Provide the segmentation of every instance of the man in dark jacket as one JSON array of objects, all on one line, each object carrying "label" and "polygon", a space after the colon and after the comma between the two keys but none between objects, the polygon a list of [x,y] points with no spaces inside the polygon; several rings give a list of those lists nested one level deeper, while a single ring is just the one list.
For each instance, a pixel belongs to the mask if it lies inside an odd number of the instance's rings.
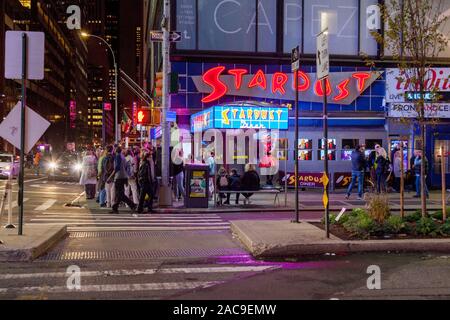
[{"label": "man in dark jacket", "polygon": [[126,168],[126,160],[122,152],[122,150],[119,146],[116,150],[116,153],[114,161],[114,170],[113,174],[114,178],[115,198],[114,204],[110,213],[114,213],[115,214],[119,213],[118,209],[121,202],[125,202],[131,209],[133,212],[136,208],[136,205],[126,196],[124,190],[125,186],[128,182],[128,176]]},{"label": "man in dark jacket", "polygon": [[[230,182],[230,190],[234,191],[239,191],[241,188],[241,176],[238,174],[236,169],[232,169],[231,171]],[[235,203],[239,205],[239,201],[240,193],[238,192],[236,194],[236,199]]]},{"label": "man in dark jacket", "polygon": [[143,211],[146,195],[149,197],[148,206],[148,213],[153,213],[153,208],[154,188],[156,177],[155,167],[152,155],[152,150],[150,150],[149,153],[145,153],[141,160],[141,164],[139,169],[138,178],[139,184],[141,187],[140,192],[139,203],[137,211],[138,213],[142,213]]},{"label": "man in dark jacket", "polygon": [[357,178],[358,182],[358,200],[362,200],[363,196],[364,184],[364,175],[366,164],[365,157],[362,149],[359,144],[352,153],[351,157],[352,163],[352,175],[351,182],[347,191],[346,199],[349,199]]}]

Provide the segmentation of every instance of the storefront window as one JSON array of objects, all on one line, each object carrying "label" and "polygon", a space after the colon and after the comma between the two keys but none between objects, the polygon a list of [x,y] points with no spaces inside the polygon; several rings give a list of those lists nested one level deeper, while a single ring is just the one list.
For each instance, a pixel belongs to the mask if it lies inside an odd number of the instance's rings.
[{"label": "storefront window", "polygon": [[341,160],[344,161],[351,161],[351,155],[353,151],[359,143],[359,140],[357,139],[343,139],[342,141]]},{"label": "storefront window", "polygon": [[[328,139],[328,160],[332,160],[332,161],[336,160],[336,139]],[[318,156],[319,160],[324,160],[325,158],[325,140],[323,139],[319,139],[319,145]]]},{"label": "storefront window", "polygon": [[450,140],[435,140],[434,158],[433,165],[433,172],[436,174],[441,174],[441,163],[442,159],[441,154],[441,147],[443,148],[445,165],[445,174],[449,174],[450,172],[450,163],[448,155],[449,155],[450,149]]},{"label": "storefront window", "polygon": [[312,139],[299,139],[298,143],[299,153],[299,160],[304,161],[311,161],[312,159]]}]

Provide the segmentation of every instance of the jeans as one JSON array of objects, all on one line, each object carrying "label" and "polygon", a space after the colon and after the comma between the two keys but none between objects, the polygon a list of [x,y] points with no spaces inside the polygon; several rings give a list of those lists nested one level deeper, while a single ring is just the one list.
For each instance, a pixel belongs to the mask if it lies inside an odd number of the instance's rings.
[{"label": "jeans", "polygon": [[386,178],[385,174],[381,172],[377,172],[376,174],[377,184],[377,192],[380,193],[382,192],[380,191],[386,192]]},{"label": "jeans", "polygon": [[125,194],[125,186],[127,183],[127,179],[118,179],[114,181],[115,191],[115,202],[112,208],[112,210],[118,212],[118,209],[121,202],[125,202],[130,208],[134,209],[136,206]]},{"label": "jeans", "polygon": [[107,193],[105,188],[103,189],[99,192],[99,204],[102,205],[106,205],[106,199]]},{"label": "jeans", "polygon": [[352,175],[351,182],[347,191],[347,195],[350,196],[351,193],[355,184],[356,180],[358,181],[358,193],[359,197],[363,198],[364,182],[364,171],[353,171],[352,169]]},{"label": "jeans", "polygon": [[[416,184],[416,195],[419,196],[421,195],[421,177],[420,175],[416,175],[415,186]],[[428,189],[426,183],[425,184],[424,188],[427,196],[429,195]]]},{"label": "jeans", "polygon": [[107,206],[110,207],[114,204],[115,194],[114,182],[110,182],[112,183],[106,183],[105,186],[106,194],[106,198]]},{"label": "jeans", "polygon": [[177,197],[180,198],[181,198],[181,196],[185,197],[184,180],[184,173],[182,170],[180,173],[175,176],[177,188],[176,190],[177,192]]}]

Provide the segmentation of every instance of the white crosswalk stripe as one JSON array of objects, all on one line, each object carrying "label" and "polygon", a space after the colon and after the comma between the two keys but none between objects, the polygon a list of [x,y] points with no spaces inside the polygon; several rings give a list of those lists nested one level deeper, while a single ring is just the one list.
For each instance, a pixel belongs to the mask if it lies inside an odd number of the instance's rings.
[{"label": "white crosswalk stripe", "polygon": [[45,225],[49,226],[56,225],[66,225],[69,231],[100,231],[131,230],[135,231],[140,230],[180,230],[229,230],[230,226],[229,222],[214,214],[206,214],[202,215],[196,214],[189,215],[165,214],[145,215],[147,214],[95,214],[65,211],[67,212],[43,212],[33,217],[28,221],[27,225]]},{"label": "white crosswalk stripe", "polygon": [[[17,207],[18,207],[18,201],[17,199],[13,201],[12,206],[13,209]],[[28,198],[24,198],[23,201],[24,203],[28,201],[30,199]]]},{"label": "white crosswalk stripe", "polygon": [[46,201],[41,205],[35,208],[34,211],[44,211],[48,209],[54,205],[54,204],[58,201],[54,199],[49,199]]},{"label": "white crosswalk stripe", "polygon": [[[257,273],[275,270],[280,266],[268,265],[254,265],[236,266],[199,266],[145,269],[93,270],[80,270],[80,287],[77,289],[69,288],[64,279],[72,275],[65,270],[59,270],[54,272],[16,273],[0,274],[0,295],[8,294],[41,293],[72,293],[80,292],[87,293],[147,291],[167,291],[196,289],[207,288],[215,285],[222,284],[241,274],[250,273]],[[214,274],[214,281],[188,280],[191,274]],[[172,280],[174,274],[178,274],[176,282]],[[115,278],[123,278],[115,283]],[[98,285],[99,278],[103,283]],[[105,279],[108,279],[110,283],[105,283]],[[137,278],[141,283],[135,283]],[[65,282],[60,282],[62,278]],[[122,280],[127,279],[126,283]]]}]

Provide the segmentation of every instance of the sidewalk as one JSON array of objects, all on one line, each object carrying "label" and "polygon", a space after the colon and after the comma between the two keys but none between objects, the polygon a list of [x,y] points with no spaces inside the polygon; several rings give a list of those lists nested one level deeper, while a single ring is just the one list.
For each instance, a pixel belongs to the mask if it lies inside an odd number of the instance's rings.
[{"label": "sidewalk", "polygon": [[[231,195],[230,205],[215,206],[212,200],[209,203],[209,208],[198,208],[192,209],[184,208],[184,202],[174,202],[173,206],[168,208],[158,208],[156,201],[154,205],[156,212],[165,213],[208,213],[239,212],[256,212],[293,211],[295,206],[295,192],[289,191],[287,195],[287,200],[285,203],[285,193],[279,193],[277,204],[274,204],[274,195],[260,194],[256,194],[251,197],[251,204],[243,206],[243,201],[241,197],[239,206],[235,204],[235,195]],[[323,194],[321,190],[309,190],[307,191],[300,191],[299,196],[299,205],[300,211],[324,211],[322,200]],[[360,208],[366,205],[365,201],[356,200],[356,195],[354,195],[348,200],[346,200],[344,191],[330,194],[330,210],[339,212],[344,207],[348,210],[355,208]],[[441,209],[441,195],[440,191],[431,191],[430,197],[427,201],[427,206],[429,210],[437,210]],[[417,210],[421,205],[420,199],[413,198],[414,192],[409,193],[405,193],[405,210],[412,211]],[[391,210],[396,211],[400,211],[399,198],[399,194],[393,192],[389,194]],[[86,202],[83,196],[80,200],[81,205],[86,206],[90,209],[98,209],[99,205],[93,201]]]},{"label": "sidewalk", "polygon": [[331,235],[329,240],[327,239],[323,230],[304,221],[299,224],[291,222],[287,220],[269,221],[242,220],[240,221],[231,221],[231,229],[233,233],[243,244],[255,258],[297,257],[307,255],[337,254],[363,252],[385,252],[389,251],[410,252],[450,252],[450,239],[416,239],[394,240],[371,240],[345,241]]},{"label": "sidewalk", "polygon": [[23,236],[18,236],[18,229],[8,229],[0,228],[0,262],[28,261],[34,260],[46,252],[67,235],[66,227],[62,225],[58,226],[25,226],[23,230]]}]

